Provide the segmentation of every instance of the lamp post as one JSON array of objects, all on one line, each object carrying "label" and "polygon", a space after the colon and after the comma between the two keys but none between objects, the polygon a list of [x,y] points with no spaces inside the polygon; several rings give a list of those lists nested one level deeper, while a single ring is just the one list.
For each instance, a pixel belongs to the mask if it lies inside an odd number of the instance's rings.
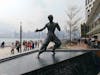
[{"label": "lamp post", "polygon": [[22,22],[20,22],[20,53],[22,50]]}]

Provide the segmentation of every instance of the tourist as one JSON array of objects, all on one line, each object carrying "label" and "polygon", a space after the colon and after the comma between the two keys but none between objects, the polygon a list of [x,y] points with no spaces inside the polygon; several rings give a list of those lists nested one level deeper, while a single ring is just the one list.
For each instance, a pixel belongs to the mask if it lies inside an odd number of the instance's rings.
[{"label": "tourist", "polygon": [[28,46],[28,50],[30,50],[30,41],[28,41],[27,46]]},{"label": "tourist", "polygon": [[12,43],[11,50],[11,54],[15,54],[14,53],[15,46],[14,43]]},{"label": "tourist", "polygon": [[25,52],[25,39],[23,42],[23,48]]},{"label": "tourist", "polygon": [[1,44],[1,48],[4,48],[5,47],[5,43],[4,40]]},{"label": "tourist", "polygon": [[32,49],[34,49],[34,42],[32,40]]},{"label": "tourist", "polygon": [[35,43],[35,48],[37,48],[37,41],[35,41],[35,42],[34,45]]},{"label": "tourist", "polygon": [[25,41],[25,52],[28,48],[28,43],[29,42]]},{"label": "tourist", "polygon": [[16,41],[15,47],[16,45],[16,50],[19,52],[17,53],[21,52],[20,49],[20,45],[19,41]]},{"label": "tourist", "polygon": [[94,48],[97,48],[95,49],[99,48],[98,43],[99,45],[98,41],[98,37],[96,36],[94,36],[95,40],[94,44]]},{"label": "tourist", "polygon": [[91,48],[91,37],[90,35],[87,39],[87,43],[89,48]]},{"label": "tourist", "polygon": [[30,39],[29,44],[29,48],[31,51],[32,47],[32,41]]},{"label": "tourist", "polygon": [[94,48],[95,40],[94,36],[92,36],[91,41],[91,48]]}]

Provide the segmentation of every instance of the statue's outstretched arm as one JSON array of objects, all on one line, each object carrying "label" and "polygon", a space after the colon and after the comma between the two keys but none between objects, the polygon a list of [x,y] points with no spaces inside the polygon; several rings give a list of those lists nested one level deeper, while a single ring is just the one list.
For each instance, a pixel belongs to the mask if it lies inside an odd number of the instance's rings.
[{"label": "statue's outstretched arm", "polygon": [[36,32],[42,31],[47,27],[46,24],[43,28],[39,29],[36,30]]}]

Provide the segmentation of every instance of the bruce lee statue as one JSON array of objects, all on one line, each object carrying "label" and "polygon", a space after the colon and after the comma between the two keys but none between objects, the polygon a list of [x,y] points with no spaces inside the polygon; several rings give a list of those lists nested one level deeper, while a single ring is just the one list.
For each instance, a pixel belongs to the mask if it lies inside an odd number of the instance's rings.
[{"label": "bruce lee statue", "polygon": [[42,31],[47,28],[47,29],[48,30],[47,37],[44,42],[40,49],[38,55],[38,59],[39,57],[39,55],[45,51],[46,51],[46,49],[48,45],[50,42],[54,42],[55,44],[52,51],[54,55],[55,53],[55,49],[59,47],[60,47],[61,43],[61,42],[55,34],[54,31],[55,33],[56,27],[60,32],[61,29],[59,25],[58,24],[58,23],[53,22],[53,17],[54,16],[50,15],[48,17],[49,22],[41,29],[38,29],[34,32],[37,32]]}]

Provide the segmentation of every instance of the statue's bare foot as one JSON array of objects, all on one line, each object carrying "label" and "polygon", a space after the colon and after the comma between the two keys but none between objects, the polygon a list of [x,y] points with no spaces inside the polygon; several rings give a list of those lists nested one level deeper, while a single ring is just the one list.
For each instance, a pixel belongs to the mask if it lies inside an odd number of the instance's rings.
[{"label": "statue's bare foot", "polygon": [[53,49],[52,51],[53,55],[55,55],[55,51]]},{"label": "statue's bare foot", "polygon": [[37,56],[38,60],[40,57],[40,51]]},{"label": "statue's bare foot", "polygon": [[38,60],[40,57],[39,53],[37,56]]}]

